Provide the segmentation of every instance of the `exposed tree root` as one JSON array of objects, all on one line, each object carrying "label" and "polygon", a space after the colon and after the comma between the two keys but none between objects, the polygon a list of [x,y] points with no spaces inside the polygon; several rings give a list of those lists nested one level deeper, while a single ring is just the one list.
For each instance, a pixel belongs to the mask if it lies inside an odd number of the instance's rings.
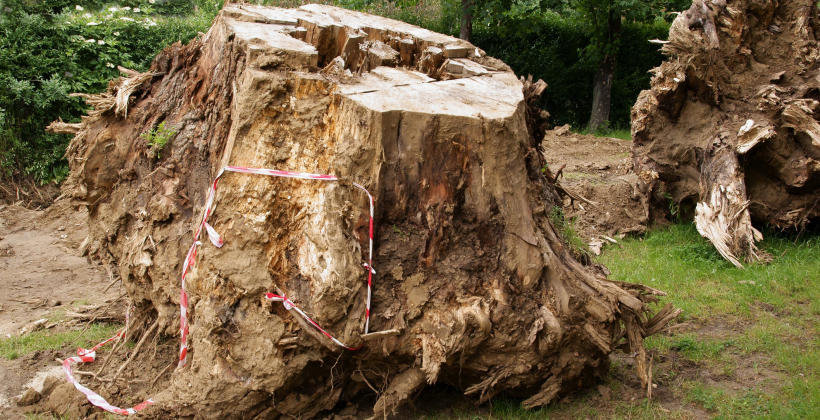
[{"label": "exposed tree root", "polygon": [[722,256],[735,265],[768,261],[769,257],[754,245],[763,236],[752,226],[753,222],[783,229],[803,229],[820,215],[818,188],[820,184],[820,123],[818,117],[820,82],[818,67],[820,52],[816,38],[818,26],[817,4],[813,1],[694,0],[690,9],[677,17],[671,27],[668,41],[662,48],[671,58],[654,71],[651,90],[642,92],[632,111],[635,170],[645,182],[644,192],[651,202],[650,215],[654,220],[668,215],[671,207],[684,217],[694,219],[700,233],[711,241]]}]

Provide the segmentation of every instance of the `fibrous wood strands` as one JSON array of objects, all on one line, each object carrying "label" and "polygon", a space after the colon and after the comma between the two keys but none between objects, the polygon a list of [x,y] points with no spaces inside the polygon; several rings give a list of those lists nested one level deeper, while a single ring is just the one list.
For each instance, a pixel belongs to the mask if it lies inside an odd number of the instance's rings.
[{"label": "fibrous wood strands", "polygon": [[664,218],[669,212],[669,201],[685,217],[694,219],[700,233],[711,241],[722,255],[736,266],[770,259],[754,244],[763,237],[752,223],[786,229],[803,229],[820,216],[820,75],[818,64],[820,53],[817,40],[818,12],[815,1],[695,0],[690,9],[677,17],[671,27],[668,42],[661,48],[670,58],[653,71],[651,90],[642,92],[632,111],[634,169],[644,179],[644,192],[651,200],[650,219]]}]

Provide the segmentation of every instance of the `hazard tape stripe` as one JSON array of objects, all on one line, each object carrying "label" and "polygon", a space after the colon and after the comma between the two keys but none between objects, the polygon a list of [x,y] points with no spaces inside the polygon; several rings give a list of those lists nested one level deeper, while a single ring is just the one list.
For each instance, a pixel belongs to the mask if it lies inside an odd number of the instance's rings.
[{"label": "hazard tape stripe", "polygon": [[[211,184],[206,201],[202,218],[195,232],[193,242],[184,259],[180,277],[180,346],[178,367],[186,366],[188,355],[187,339],[189,334],[188,311],[188,295],[186,289],[186,278],[191,268],[195,265],[202,232],[205,231],[213,245],[219,248],[224,245],[224,239],[208,222],[216,197],[216,191],[219,179],[227,172],[250,174],[308,180],[327,181],[340,181],[338,177],[329,175],[236,166],[226,166],[220,170]],[[78,356],[66,358],[62,364],[68,380],[78,390],[85,395],[90,403],[111,413],[123,415],[132,415],[155,403],[150,398],[131,408],[124,409],[112,405],[99,395],[76,381],[71,370],[74,363],[89,363],[95,361],[97,349],[124,336],[124,331],[119,331],[116,335],[96,345],[90,349],[78,349]],[[374,214],[374,199],[368,190],[356,182],[351,184],[366,194],[369,201],[369,237],[368,260],[363,265],[367,271],[367,287],[364,334],[368,334],[369,326],[373,278],[376,272],[373,266]],[[267,292],[265,298],[272,301],[281,301],[286,310],[296,312],[336,345],[351,351],[359,349],[345,344],[323,328],[287,297]]]}]

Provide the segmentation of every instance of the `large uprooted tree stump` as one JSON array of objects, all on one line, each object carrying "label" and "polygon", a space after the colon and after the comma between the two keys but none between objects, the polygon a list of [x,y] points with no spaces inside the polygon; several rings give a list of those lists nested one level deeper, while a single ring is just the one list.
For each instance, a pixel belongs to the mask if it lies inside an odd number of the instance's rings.
[{"label": "large uprooted tree stump", "polygon": [[[188,364],[175,370],[169,383],[155,392],[148,414],[203,417],[288,415],[307,417],[343,406],[348,401],[369,401],[378,416],[391,412],[427,384],[447,383],[483,401],[499,393],[523,397],[526,407],[545,405],[559,395],[592,383],[608,368],[608,354],[621,344],[636,354],[638,372],[645,385],[651,379],[641,339],[659,330],[676,313],[669,309],[650,319],[644,304],[660,292],[639,286],[613,283],[576,261],[548,221],[547,209],[561,202],[540,169],[543,164],[527,125],[528,110],[521,83],[508,67],[468,43],[395,21],[322,5],[288,9],[228,5],[201,39],[166,49],[155,60],[149,73],[130,75],[112,83],[108,93],[86,98],[96,108],[80,125],[56,124],[53,129],[77,133],[68,150],[72,171],[65,188],[77,203],[88,206],[90,235],[85,248],[92,255],[115,264],[139,316],[155,319],[164,335],[179,335],[180,270],[202,215],[210,183],[225,164],[339,175],[341,182],[275,178],[230,172],[221,177],[210,222],[226,242],[220,249],[203,240],[188,280],[190,330]],[[358,182],[374,194],[376,205],[375,277],[370,334],[364,334],[368,243],[368,198],[350,182]],[[280,303],[262,298],[269,291],[283,293],[337,339],[359,350],[345,351]]]},{"label": "large uprooted tree stump", "polygon": [[820,27],[816,2],[812,0],[695,0],[690,9],[677,17],[670,30],[669,39],[662,49],[671,58],[654,71],[651,90],[642,92],[632,111],[635,169],[647,184],[647,191],[654,204],[654,218],[668,212],[668,200],[693,216],[701,234],[709,239],[723,256],[736,265],[769,258],[754,245],[762,236],[752,225],[752,221],[781,228],[804,228],[820,215],[820,54],[816,33]]}]

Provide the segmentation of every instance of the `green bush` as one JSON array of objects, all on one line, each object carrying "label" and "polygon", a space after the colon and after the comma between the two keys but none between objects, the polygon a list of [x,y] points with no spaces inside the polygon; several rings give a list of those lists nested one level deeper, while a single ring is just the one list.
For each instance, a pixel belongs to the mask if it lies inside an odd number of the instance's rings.
[{"label": "green bush", "polygon": [[157,159],[161,159],[161,152],[168,142],[174,138],[177,133],[176,129],[165,126],[165,120],[149,131],[142,134],[141,136],[146,142],[149,148],[150,154]]},{"label": "green bush", "polygon": [[0,131],[0,178],[31,176],[42,183],[61,180],[67,173],[67,164],[63,156],[70,136],[46,134],[43,129],[53,120],[77,121],[87,108],[82,100],[67,96],[73,92],[96,93],[105,89],[109,80],[118,77],[117,65],[141,71],[147,70],[156,54],[164,47],[176,41],[186,42],[207,29],[221,5],[222,0],[155,0],[121,1],[115,4],[101,1],[64,1],[7,0],[0,5]]}]

